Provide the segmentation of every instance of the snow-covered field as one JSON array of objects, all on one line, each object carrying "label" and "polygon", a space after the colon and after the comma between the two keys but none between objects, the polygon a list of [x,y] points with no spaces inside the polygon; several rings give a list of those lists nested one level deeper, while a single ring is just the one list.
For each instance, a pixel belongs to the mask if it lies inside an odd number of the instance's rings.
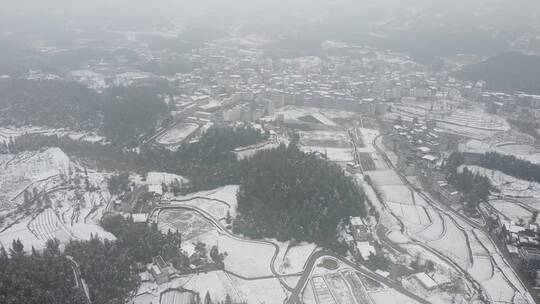
[{"label": "snow-covered field", "polygon": [[236,195],[238,191],[239,185],[228,185],[216,189],[192,193],[185,196],[177,196],[172,199],[172,204],[177,205],[184,205],[196,207],[207,212],[217,219],[221,219],[226,217],[228,211],[233,218],[236,214],[237,204],[237,197]]},{"label": "snow-covered field", "polygon": [[[164,284],[158,285],[154,283],[142,283],[133,300],[133,304],[146,304],[150,303],[163,304],[173,304],[190,303],[191,296],[191,292],[199,294],[202,300],[208,292],[212,301],[216,303],[223,303],[228,295],[230,296],[232,301],[236,303],[255,303],[282,304],[287,296],[277,279],[245,280],[222,271],[215,271],[211,272],[186,275]],[[189,290],[183,292],[179,290]]]},{"label": "snow-covered field", "polygon": [[511,130],[497,133],[493,136],[480,140],[472,139],[465,142],[461,142],[459,145],[459,150],[463,152],[483,153],[492,152],[496,152],[502,154],[515,156],[515,157],[527,160],[533,163],[540,163],[540,148],[537,144],[536,146],[534,137],[533,137],[513,129]]},{"label": "snow-covered field", "polygon": [[355,116],[356,114],[352,112],[329,109],[322,110],[318,108],[310,107],[306,107],[287,106],[275,110],[273,117],[267,117],[274,120],[282,115],[286,122],[299,122],[299,118],[311,116],[322,125],[330,127],[335,127],[336,123],[331,119],[345,119],[350,118]]},{"label": "snow-covered field", "polygon": [[199,125],[192,123],[186,123],[180,124],[175,126],[171,129],[166,132],[157,139],[157,142],[164,145],[174,145],[179,144],[192,134],[194,132],[199,129]]},{"label": "snow-covered field", "polygon": [[300,131],[300,144],[304,146],[319,146],[331,148],[350,148],[351,144],[349,136],[346,131]]},{"label": "snow-covered field", "polygon": [[[193,298],[193,294],[186,292],[182,292],[179,290],[171,289],[167,291],[166,291],[161,294],[161,298],[159,302],[159,304],[169,304],[186,303],[190,303],[190,302]],[[151,300],[147,302],[147,303],[151,303]]]},{"label": "snow-covered field", "polygon": [[[252,157],[252,156],[261,151],[269,150],[277,148],[282,143],[280,142],[276,142],[271,141],[258,145],[256,145],[251,148],[247,148],[239,151],[233,151],[236,155],[238,160],[242,160],[243,159]],[[288,142],[283,142],[284,144],[288,144]]]},{"label": "snow-covered field", "polygon": [[443,253],[464,268],[470,267],[471,263],[471,256],[469,250],[468,240],[464,231],[460,229],[452,219],[447,215],[443,215],[445,226],[445,230],[443,238],[427,243],[432,247]]},{"label": "snow-covered field", "polygon": [[[489,203],[494,209],[498,211],[498,213],[506,219],[513,221],[516,223],[522,222],[527,223],[532,220],[533,213],[522,206],[513,202],[501,199],[491,200],[490,199]],[[537,222],[539,221],[537,218]]]},{"label": "snow-covered field", "polygon": [[281,260],[276,260],[277,269],[279,273],[284,274],[290,274],[297,273],[301,272],[304,268],[305,264],[312,252],[316,249],[317,245],[310,243],[304,243],[285,249],[287,248],[279,249],[284,251]]},{"label": "snow-covered field", "polygon": [[179,210],[163,210],[159,213],[158,220],[158,227],[163,233],[167,233],[168,230],[181,232],[184,240],[189,241],[198,236],[212,230],[213,228],[212,224],[194,211],[184,210],[177,209]]},{"label": "snow-covered field", "polygon": [[385,200],[389,202],[399,203],[411,205],[415,205],[415,201],[413,199],[413,194],[408,187],[403,184],[399,185],[378,185],[378,188],[381,192]]},{"label": "snow-covered field", "polygon": [[[71,161],[63,151],[57,148],[50,148],[43,151],[31,152],[25,152],[15,155],[0,155],[0,187],[3,191],[0,197],[1,208],[0,215],[3,219],[0,223],[0,243],[8,248],[13,239],[20,239],[28,250],[33,246],[37,249],[42,248],[46,241],[53,238],[57,238],[64,243],[72,239],[89,239],[91,234],[110,239],[115,239],[113,235],[103,230],[99,225],[101,217],[108,207],[111,200],[107,187],[107,174],[84,169]],[[86,183],[94,189],[85,189]]]},{"label": "snow-covered field", "polygon": [[170,185],[171,183],[178,182],[182,184],[189,182],[187,179],[179,175],[169,173],[159,172],[148,172],[147,175],[146,179],[146,183],[150,185],[160,185],[163,183],[167,184],[165,185]]},{"label": "snow-covered field", "polygon": [[354,159],[353,154],[353,150],[350,148],[332,148],[316,146],[300,146],[300,148],[303,152],[310,153],[314,153],[316,152],[326,156],[328,160],[339,163],[352,162]]},{"label": "snow-covered field", "polygon": [[373,183],[378,186],[393,185],[403,185],[403,182],[395,171],[390,169],[386,169],[388,170],[379,170],[371,172],[370,171],[368,175],[369,175]]},{"label": "snow-covered field", "polygon": [[227,252],[227,257],[225,260],[225,269],[232,272],[245,277],[252,278],[268,276],[272,275],[270,268],[270,262],[275,252],[275,248],[269,244],[257,242],[250,242],[233,238],[230,236],[218,233],[215,229],[194,238],[193,241],[201,241],[205,243],[210,247],[214,245],[218,246],[220,251]]}]

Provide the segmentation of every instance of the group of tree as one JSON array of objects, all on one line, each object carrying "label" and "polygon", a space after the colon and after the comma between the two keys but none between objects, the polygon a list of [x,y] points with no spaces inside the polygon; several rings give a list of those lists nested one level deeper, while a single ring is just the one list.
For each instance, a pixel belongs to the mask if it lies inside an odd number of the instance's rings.
[{"label": "group of tree", "polygon": [[536,286],[537,285],[538,273],[539,269],[540,271],[540,261],[534,260],[520,259],[519,263],[518,264],[518,269],[525,280],[526,282],[532,286]]},{"label": "group of tree", "polygon": [[193,243],[194,247],[194,254],[190,258],[190,262],[195,266],[202,266],[212,264],[218,269],[224,269],[225,266],[224,261],[227,255],[227,252],[219,252],[219,248],[214,244],[209,251],[206,244],[202,242]]},{"label": "group of tree", "polygon": [[288,240],[313,242],[323,246],[335,249],[344,249],[338,242],[337,231],[339,224],[344,225],[350,216],[365,216],[364,195],[351,179],[345,176],[341,168],[314,154],[307,154],[301,151],[294,145],[282,145],[275,149],[259,152],[251,158],[241,161],[240,166],[241,185],[237,195],[238,201],[238,216],[233,225],[235,232],[256,238],[264,237],[275,238],[279,240]]},{"label": "group of tree", "polygon": [[237,157],[232,151],[237,148],[252,145],[266,140],[267,136],[259,131],[251,127],[238,127],[236,128],[210,128],[197,142],[183,146],[172,155],[172,168],[178,172],[182,172],[189,177],[195,188],[210,187],[210,188],[228,184],[239,183],[238,164]]},{"label": "group of tree", "polygon": [[56,128],[69,128],[75,130],[94,131],[104,134],[109,141],[121,146],[135,146],[143,135],[153,132],[168,113],[168,109],[161,95],[174,92],[168,85],[157,84],[146,86],[114,87],[106,90],[101,94],[82,85],[76,83],[59,80],[34,80],[14,79],[8,85],[0,86],[0,123],[14,126],[35,125]]},{"label": "group of tree", "polygon": [[189,304],[246,304],[246,302],[242,302],[234,301],[230,295],[226,293],[225,299],[221,300],[213,300],[211,297],[210,293],[207,291],[202,302],[200,297],[193,297],[191,303]]},{"label": "group of tree", "polygon": [[93,130],[98,128],[101,122],[100,114],[103,107],[103,101],[100,95],[94,91],[76,83],[72,83],[56,80],[23,80],[16,79],[11,81],[10,85],[0,87],[0,123],[4,125],[13,125],[18,126],[31,125],[46,126],[54,128],[68,127],[78,130]]},{"label": "group of tree", "polygon": [[110,193],[114,195],[122,192],[126,192],[130,190],[129,174],[125,173],[118,173],[120,174],[115,174],[109,177],[107,181],[107,186]]},{"label": "group of tree", "polygon": [[476,214],[478,204],[482,202],[486,202],[490,193],[493,188],[488,178],[485,177],[473,172],[466,167],[464,167],[461,171],[457,171],[448,175],[447,180],[452,186],[462,193],[462,200],[465,204],[465,211],[468,211],[472,214]]},{"label": "group of tree", "polygon": [[124,87],[114,88],[107,91],[105,96],[106,102],[104,107],[102,132],[106,136],[108,140],[118,145],[132,147],[137,146],[142,135],[149,134],[157,128],[159,120],[165,117],[167,111],[167,107],[160,96],[158,88],[142,86],[143,87]]},{"label": "group of tree", "polygon": [[84,293],[81,287],[77,288],[73,269],[68,259],[60,251],[58,241],[48,241],[45,248],[42,252],[32,249],[31,253],[27,253],[23,245],[20,240],[15,240],[8,252],[4,247],[0,247],[0,303],[11,304],[25,303],[26,304],[59,303],[88,304],[87,303]]},{"label": "group of tree", "polygon": [[132,295],[140,283],[138,273],[144,270],[144,266],[152,261],[153,257],[160,255],[167,261],[171,262],[173,266],[181,271],[189,271],[189,257],[179,248],[182,242],[180,232],[169,232],[165,234],[159,231],[156,224],[150,225],[134,222],[132,218],[126,218],[117,215],[105,217],[102,222],[103,228],[115,235],[117,239],[113,241],[106,239],[102,240],[94,237],[86,241],[71,241],[66,245],[65,254],[72,256],[80,265],[81,273],[89,287],[92,303],[122,303]]},{"label": "group of tree", "polygon": [[[60,303],[87,304],[83,289],[74,287],[78,285],[74,273],[73,265],[66,256],[72,257],[79,265],[81,274],[88,286],[91,302],[97,304],[123,303],[132,296],[140,284],[139,273],[145,270],[145,264],[152,262],[153,257],[160,256],[182,272],[190,272],[190,259],[181,248],[182,238],[179,232],[162,233],[155,224],[150,225],[134,222],[132,218],[125,218],[118,215],[105,217],[102,221],[103,228],[116,236],[116,240],[101,239],[93,236],[90,240],[73,240],[66,244],[64,252],[59,249],[59,240],[49,240],[41,253],[32,248],[31,254],[26,253],[21,240],[14,241],[9,253],[1,246],[0,248],[0,303],[12,304],[25,303]],[[221,253],[215,245],[209,251],[204,243],[197,243],[195,247],[206,263],[213,263],[223,269],[226,253]]]},{"label": "group of tree", "polygon": [[540,165],[529,162],[529,161],[518,158],[512,155],[506,155],[498,153],[492,152],[487,153],[481,158],[480,163],[481,166],[490,169],[499,171],[517,178],[522,179],[529,181],[536,182],[540,182]]},{"label": "group of tree", "polygon": [[537,121],[536,118],[532,117],[531,118],[521,119],[507,119],[507,120],[511,125],[516,127],[518,130],[524,133],[532,136],[538,140],[539,138],[540,140],[540,132],[539,134],[540,126],[540,122]]}]

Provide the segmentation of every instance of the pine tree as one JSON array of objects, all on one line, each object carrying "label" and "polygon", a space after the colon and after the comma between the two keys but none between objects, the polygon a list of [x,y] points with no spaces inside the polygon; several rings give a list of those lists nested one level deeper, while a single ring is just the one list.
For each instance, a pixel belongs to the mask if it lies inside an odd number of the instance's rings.
[{"label": "pine tree", "polygon": [[209,291],[207,291],[205,296],[204,303],[205,304],[211,304],[213,303],[210,296]]}]

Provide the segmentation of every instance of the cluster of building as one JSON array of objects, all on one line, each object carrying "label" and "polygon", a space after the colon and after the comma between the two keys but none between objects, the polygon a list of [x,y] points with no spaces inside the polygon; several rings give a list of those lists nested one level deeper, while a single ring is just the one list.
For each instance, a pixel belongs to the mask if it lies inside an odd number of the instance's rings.
[{"label": "cluster of building", "polygon": [[530,224],[516,223],[510,220],[505,220],[499,217],[499,226],[505,237],[504,241],[506,242],[508,252],[514,257],[520,259],[520,258],[529,261],[540,261],[540,241],[539,234],[540,232],[538,224]]},{"label": "cluster of building", "polygon": [[386,134],[383,138],[383,142],[388,148],[396,153],[398,157],[398,167],[406,174],[413,175],[418,166],[427,167],[431,169],[440,168],[444,159],[448,152],[457,149],[458,143],[457,137],[441,132],[433,121],[422,122],[414,121],[411,123],[405,123],[401,121],[397,121],[386,126]]},{"label": "cluster of building", "polygon": [[362,257],[362,259],[367,260],[371,254],[375,254],[376,253],[375,249],[372,244],[373,243],[372,230],[372,224],[373,222],[370,218],[352,217],[350,219],[350,224],[348,232],[345,236],[345,240],[349,246],[351,252],[358,256]]}]

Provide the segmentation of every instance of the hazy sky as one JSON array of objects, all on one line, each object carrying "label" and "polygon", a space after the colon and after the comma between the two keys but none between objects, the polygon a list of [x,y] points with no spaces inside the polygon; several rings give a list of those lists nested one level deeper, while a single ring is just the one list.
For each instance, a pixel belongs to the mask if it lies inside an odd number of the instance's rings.
[{"label": "hazy sky", "polygon": [[[173,18],[185,24],[196,23],[210,26],[223,23],[249,24],[253,22],[276,24],[302,21],[309,22],[320,22],[330,18],[337,21],[342,18],[348,19],[352,22],[356,20],[360,25],[363,21],[378,22],[393,18],[427,18],[423,14],[431,18],[445,17],[451,21],[454,15],[460,18],[464,15],[481,18],[494,23],[500,20],[502,25],[506,18],[516,22],[530,23],[529,18],[537,18],[540,1],[536,0],[0,0],[1,8],[0,12],[5,20],[0,21],[33,23],[40,19],[60,22],[66,20],[88,24],[99,27],[113,22],[117,24],[127,21],[131,24],[147,25],[152,28],[155,22],[164,22]],[[21,20],[21,13],[29,17],[20,21],[11,21],[14,16]]]}]

